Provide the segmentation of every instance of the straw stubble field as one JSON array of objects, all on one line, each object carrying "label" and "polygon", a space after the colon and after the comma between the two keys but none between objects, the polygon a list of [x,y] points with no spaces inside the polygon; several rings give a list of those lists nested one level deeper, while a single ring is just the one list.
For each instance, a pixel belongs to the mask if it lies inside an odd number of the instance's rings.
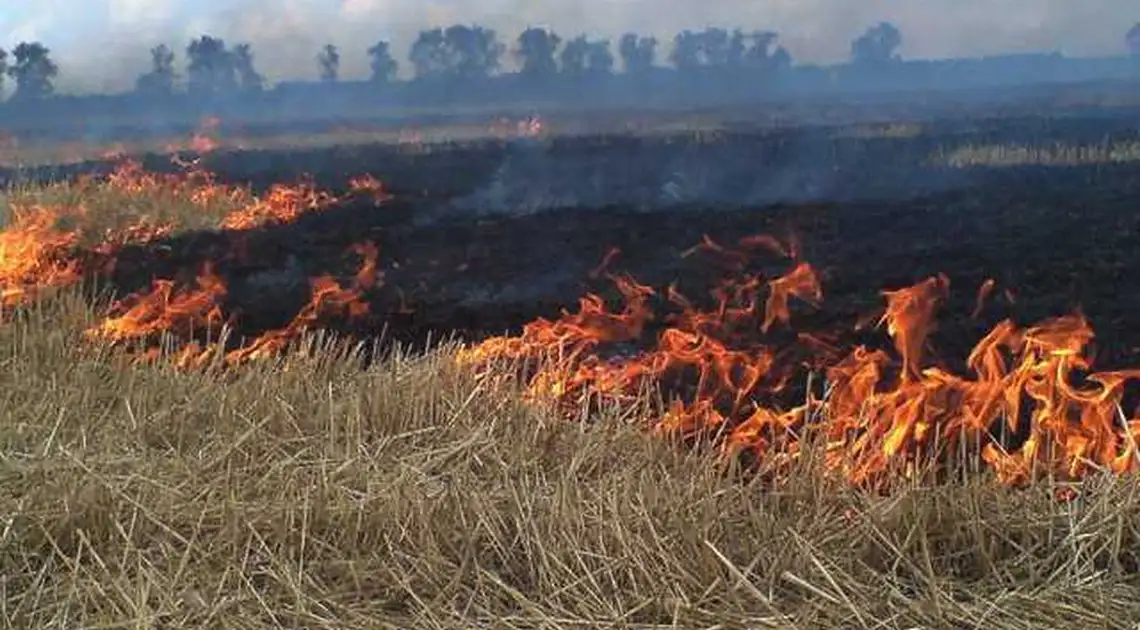
[{"label": "straw stubble field", "polygon": [[[891,284],[910,245],[882,246],[875,263],[828,206],[667,218],[617,212],[591,220],[508,218],[411,226],[409,203],[372,177],[358,177],[335,194],[292,181],[259,190],[221,184],[197,165],[161,176],[125,161],[111,177],[13,189],[6,198],[7,228],[0,236],[3,293],[0,446],[0,615],[8,627],[774,628],[987,628],[1132,627],[1139,617],[1137,460],[1127,352],[1101,352],[1102,372],[1085,365],[1093,324],[1032,292],[1015,273],[988,285],[948,257],[915,265],[913,283]],[[507,288],[526,272],[544,271],[545,294]],[[1132,320],[1098,301],[1087,308],[1094,325]],[[922,268],[943,263],[960,274],[951,282]],[[948,232],[929,251],[962,251]],[[864,273],[844,276],[842,260],[864,260]],[[787,231],[780,213],[809,218]]]}]

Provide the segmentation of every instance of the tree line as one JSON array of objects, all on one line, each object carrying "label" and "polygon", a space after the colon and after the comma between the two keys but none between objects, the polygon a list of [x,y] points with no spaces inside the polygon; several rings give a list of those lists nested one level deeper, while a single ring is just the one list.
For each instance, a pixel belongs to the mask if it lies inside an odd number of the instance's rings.
[{"label": "tree line", "polygon": [[[500,74],[504,55],[511,54],[518,63],[517,78],[536,85],[563,79],[596,77],[617,74],[619,60],[622,73],[635,77],[663,67],[682,73],[748,72],[757,75],[774,74],[792,66],[792,55],[778,43],[778,33],[771,31],[745,31],[711,27],[703,30],[684,30],[673,37],[671,50],[666,59],[659,59],[659,41],[654,37],[625,32],[617,41],[616,50],[609,39],[592,39],[582,34],[566,41],[551,29],[532,27],[520,32],[509,51],[494,30],[476,25],[457,25],[421,31],[406,55],[415,82],[472,82]],[[252,45],[243,42],[229,48],[223,39],[204,34],[185,47],[185,92],[198,95],[236,94],[263,91],[266,78],[256,70]],[[59,69],[47,47],[39,42],[22,42],[9,53],[0,48],[0,89],[6,76],[15,83],[14,100],[43,98],[52,95]],[[901,60],[898,52],[903,40],[899,28],[887,21],[869,28],[851,42],[849,61],[853,67],[879,70]],[[136,78],[135,91],[148,95],[172,95],[180,90],[175,51],[164,44],[150,49],[150,69]],[[400,67],[389,42],[382,40],[367,49],[370,71],[368,81],[380,85],[395,82]],[[340,81],[341,49],[331,43],[321,47],[314,59],[319,80],[329,83]],[[1124,35],[1128,52],[1140,59],[1140,21]]]}]

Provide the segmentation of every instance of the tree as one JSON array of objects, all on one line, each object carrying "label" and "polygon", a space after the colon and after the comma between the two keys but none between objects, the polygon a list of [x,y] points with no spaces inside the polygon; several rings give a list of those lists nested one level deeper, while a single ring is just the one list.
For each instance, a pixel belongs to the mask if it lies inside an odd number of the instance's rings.
[{"label": "tree", "polygon": [[499,42],[496,31],[479,26],[469,26],[457,25],[448,28],[445,33],[445,41],[454,52],[456,76],[461,79],[475,79],[486,78],[499,70],[502,55],[506,47]]},{"label": "tree", "polygon": [[644,75],[652,69],[656,56],[657,39],[653,37],[640,37],[633,33],[626,33],[621,38],[619,44],[619,53],[623,61],[625,73],[632,75]]},{"label": "tree", "polygon": [[139,76],[136,81],[136,90],[142,93],[157,95],[169,95],[173,93],[176,76],[174,65],[175,54],[167,45],[163,44],[151,49],[151,70]]},{"label": "tree", "polygon": [[747,65],[748,55],[749,49],[748,42],[751,37],[740,30],[740,28],[733,31],[727,45],[727,65],[733,68],[738,68]]},{"label": "tree", "polygon": [[559,54],[559,62],[562,73],[573,76],[581,76],[586,74],[588,54],[589,54],[589,41],[585,35],[579,35],[573,39],[569,40],[562,49]]},{"label": "tree", "polygon": [[498,70],[505,47],[499,42],[495,31],[479,26],[454,25],[445,29],[438,28],[421,31],[409,54],[417,79],[458,79],[467,80],[485,78]]},{"label": "tree", "polygon": [[37,42],[21,42],[12,52],[13,63],[7,69],[8,75],[16,81],[16,90],[14,98],[25,99],[36,99],[48,96],[53,92],[54,88],[52,81],[58,74],[59,70],[57,65],[50,59],[50,50],[42,44]]},{"label": "tree", "polygon": [[744,50],[741,64],[746,68],[766,73],[782,71],[792,67],[792,58],[789,52],[782,46],[778,45],[778,33],[771,31],[756,31],[744,36],[744,40],[748,42]]},{"label": "tree", "polygon": [[445,76],[453,65],[442,28],[421,31],[412,46],[409,55],[416,77],[420,79]]},{"label": "tree", "polygon": [[336,82],[339,77],[340,54],[338,48],[331,43],[324,46],[317,58],[319,66],[320,78],[323,82],[329,83]]},{"label": "tree", "polygon": [[518,36],[515,54],[522,63],[520,73],[525,77],[534,79],[553,77],[558,71],[556,59],[556,53],[561,41],[560,37],[552,31],[543,28],[531,27],[525,30]]},{"label": "tree", "polygon": [[902,42],[902,37],[898,28],[889,22],[882,22],[870,28],[852,42],[851,49],[851,59],[853,64],[861,66],[879,66],[898,61],[900,57],[896,51]]},{"label": "tree", "polygon": [[730,65],[734,57],[742,60],[744,47],[743,42],[743,34],[736,30],[731,37],[726,30],[719,28],[708,28],[698,32],[687,30],[678,33],[674,38],[674,46],[669,59],[677,69],[687,73],[700,68],[725,67]]},{"label": "tree", "polygon": [[700,46],[700,36],[692,31],[684,30],[674,35],[674,44],[669,59],[675,68],[683,72],[689,72],[699,68],[702,64]]},{"label": "tree", "polygon": [[240,90],[248,92],[261,92],[264,87],[264,76],[257,72],[254,66],[254,57],[250,43],[243,43],[236,46],[232,54],[234,70],[237,74]]},{"label": "tree", "polygon": [[4,81],[7,71],[7,65],[8,53],[4,50],[0,48],[0,94],[2,94],[4,85]]},{"label": "tree", "polygon": [[237,90],[238,84],[233,56],[226,48],[225,42],[219,38],[204,35],[188,44],[187,55],[189,61],[187,73],[188,91],[195,94],[210,94],[227,93]]},{"label": "tree", "polygon": [[612,73],[615,60],[610,48],[610,42],[606,40],[591,41],[583,34],[566,43],[559,55],[559,62],[561,66],[561,72],[567,75],[579,77],[589,75],[595,76]]},{"label": "tree", "polygon": [[370,57],[371,79],[372,83],[386,83],[390,82],[394,79],[398,69],[398,64],[393,57],[390,50],[390,44],[385,41],[380,41],[366,51]]},{"label": "tree", "polygon": [[1137,22],[1128,32],[1126,36],[1126,43],[1131,55],[1140,58],[1140,22]]},{"label": "tree", "polygon": [[592,75],[605,75],[612,74],[615,61],[613,53],[611,52],[609,40],[597,40],[589,43],[589,50],[587,58],[587,70]]}]

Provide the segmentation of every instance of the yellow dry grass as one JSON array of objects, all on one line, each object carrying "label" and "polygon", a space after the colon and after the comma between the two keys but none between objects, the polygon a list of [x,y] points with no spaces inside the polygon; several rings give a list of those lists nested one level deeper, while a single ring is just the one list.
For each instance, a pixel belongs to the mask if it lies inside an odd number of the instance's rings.
[{"label": "yellow dry grass", "polygon": [[[1140,617],[1140,486],[1133,477],[1091,479],[1075,502],[1059,503],[1047,485],[1016,491],[982,479],[902,488],[890,496],[871,496],[828,481],[811,457],[803,458],[788,484],[772,488],[716,464],[712,454],[684,449],[646,434],[636,413],[613,409],[577,423],[521,401],[510,382],[490,386],[456,365],[454,343],[423,353],[397,352],[364,369],[352,349],[318,337],[273,365],[255,365],[220,377],[131,363],[114,351],[80,342],[100,311],[72,291],[65,292],[0,320],[0,627],[9,628],[1010,628],[1133,628]],[[136,207],[177,214],[176,199]],[[62,189],[15,192],[18,196],[66,194]],[[115,204],[93,196],[88,206]]]}]

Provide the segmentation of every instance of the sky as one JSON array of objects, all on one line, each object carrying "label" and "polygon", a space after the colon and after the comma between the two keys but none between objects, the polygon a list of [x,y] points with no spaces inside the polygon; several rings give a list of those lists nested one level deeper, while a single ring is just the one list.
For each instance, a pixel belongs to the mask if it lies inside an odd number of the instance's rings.
[{"label": "sky", "polygon": [[668,40],[680,29],[716,27],[775,30],[798,62],[838,61],[848,55],[851,38],[883,19],[897,24],[903,35],[902,56],[913,58],[973,56],[1011,52],[1059,52],[1077,57],[1122,53],[1124,33],[1140,19],[1140,2],[1129,0],[565,0],[303,0],[0,0],[0,48],[10,49],[21,41],[40,41],[50,48],[62,71],[56,85],[61,92],[113,91],[128,88],[149,63],[148,48],[164,42],[177,52],[179,66],[188,40],[204,33],[224,38],[228,44],[252,43],[258,69],[271,80],[315,78],[317,50],[326,43],[338,44],[342,53],[342,76],[363,77],[368,69],[366,49],[380,39],[391,41],[398,60],[406,67],[406,51],[420,29],[457,23],[478,23],[498,30],[505,41],[530,25],[551,27],[565,37],[581,33],[614,39],[630,30]]}]

